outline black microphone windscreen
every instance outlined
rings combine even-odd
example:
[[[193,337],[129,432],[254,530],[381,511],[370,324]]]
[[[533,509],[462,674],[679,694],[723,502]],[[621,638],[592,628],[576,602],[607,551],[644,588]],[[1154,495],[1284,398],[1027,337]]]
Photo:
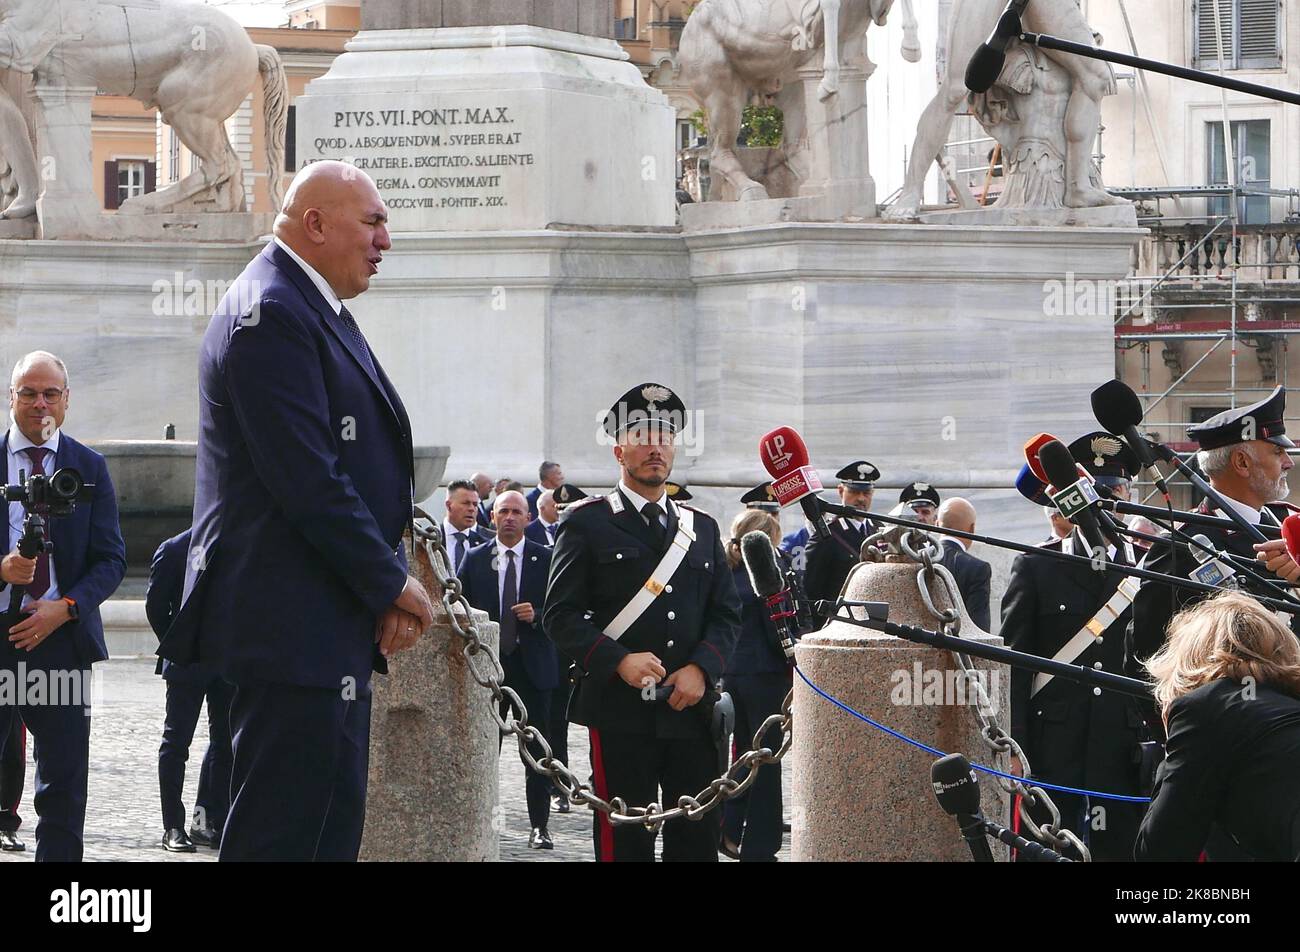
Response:
[[[1111,380],[1094,390],[1091,395],[1091,405],[1096,419],[1105,430],[1116,435],[1123,435],[1128,427],[1137,426],[1142,422],[1143,412],[1140,400],[1137,395],[1128,385],[1118,380]]]
[[[740,540],[741,553],[751,585],[758,596],[765,598],[775,595],[784,590],[786,586],[778,565],[774,548],[769,536],[761,530],[754,530],[744,535]]]
[[[1074,459],[1067,447],[1058,440],[1051,440],[1039,449],[1038,458],[1052,486],[1059,491],[1076,482],[1079,478]]]
[[[940,805],[949,815],[975,815],[980,813],[980,790],[978,781],[968,760],[963,754],[953,752],[932,764],[931,775],[933,790]]]
[[[985,43],[980,45],[968,64],[965,75],[965,85],[970,91],[978,94],[987,92],[997,80],[1005,65],[1006,53]]]

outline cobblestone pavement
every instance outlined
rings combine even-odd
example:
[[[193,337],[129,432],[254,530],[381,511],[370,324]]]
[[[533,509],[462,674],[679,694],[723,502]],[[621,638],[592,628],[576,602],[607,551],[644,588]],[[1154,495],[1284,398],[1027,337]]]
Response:
[[[162,834],[157,775],[157,756],[164,714],[165,685],[153,672],[153,661],[144,659],[117,659],[96,666],[85,853],[86,861],[210,862],[216,859],[216,851],[202,848],[194,854],[170,854],[159,846]],[[501,855],[502,860],[552,862],[593,860],[590,810],[576,807],[567,815],[553,814],[549,826],[556,848],[552,851],[529,850],[527,843],[529,830],[524,792],[524,768],[510,747],[506,747],[500,759],[500,789],[504,810]],[[27,779],[21,809],[23,824],[19,834],[29,847],[25,853],[0,853],[0,862],[29,862],[33,860],[35,815],[30,802],[35,786],[29,739]],[[200,720],[191,749],[184,794],[187,809],[193,806],[200,762],[207,743],[206,711]],[[569,743],[574,772],[585,780],[590,772],[585,728],[571,727]],[[790,783],[788,770],[783,772],[788,812]],[[779,859],[789,860],[788,833]]]

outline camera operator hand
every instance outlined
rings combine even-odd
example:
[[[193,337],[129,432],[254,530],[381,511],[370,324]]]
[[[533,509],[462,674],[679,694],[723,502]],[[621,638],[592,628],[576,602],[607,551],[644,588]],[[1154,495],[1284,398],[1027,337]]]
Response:
[[[28,559],[21,556],[16,547],[13,552],[5,555],[0,563],[0,578],[6,584],[28,585],[34,581],[36,565],[36,559]]]
[[[37,600],[32,602],[26,607],[24,620],[9,629],[9,640],[20,650],[31,651],[57,629],[71,619],[69,605],[64,601]]]

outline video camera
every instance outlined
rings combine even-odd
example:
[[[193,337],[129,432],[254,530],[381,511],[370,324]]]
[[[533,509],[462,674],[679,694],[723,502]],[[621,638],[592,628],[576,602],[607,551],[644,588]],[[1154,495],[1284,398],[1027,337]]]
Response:
[[[74,511],[76,503],[90,500],[95,484],[86,482],[78,470],[65,467],[48,476],[37,474],[28,476],[20,470],[20,483],[2,486],[5,503],[21,502],[26,514],[23,523],[23,531],[17,542],[17,551],[25,558],[31,559],[52,551],[53,546],[47,536],[47,519],[68,516]],[[23,586],[14,586],[11,595],[9,612],[16,612],[21,602]]]

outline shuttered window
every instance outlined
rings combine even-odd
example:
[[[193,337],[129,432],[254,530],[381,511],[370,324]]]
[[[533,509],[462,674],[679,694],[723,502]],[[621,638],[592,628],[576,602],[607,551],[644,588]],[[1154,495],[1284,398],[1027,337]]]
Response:
[[[1226,69],[1265,69],[1281,67],[1281,0],[1219,0],[1219,15],[1222,32],[1222,42]],[[1214,12],[1214,0],[1193,0],[1195,36],[1194,43],[1194,63],[1197,68],[1215,70],[1219,68]]]

